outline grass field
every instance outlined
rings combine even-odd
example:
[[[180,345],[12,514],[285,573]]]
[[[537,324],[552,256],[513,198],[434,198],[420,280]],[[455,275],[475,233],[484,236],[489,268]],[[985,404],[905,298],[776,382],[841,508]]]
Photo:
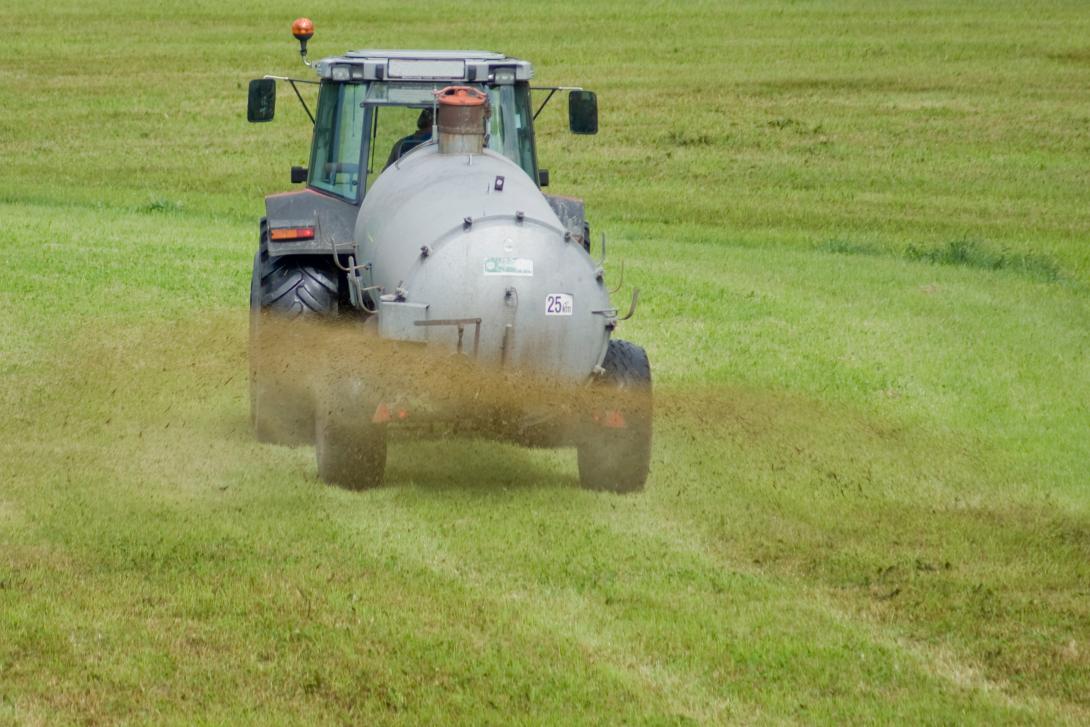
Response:
[[[567,2],[360,3],[32,3],[16,0],[0,55],[0,407],[0,724],[559,723],[1087,723],[1090,719],[1090,12],[1085,3]],[[306,162],[308,121],[285,97],[273,125],[245,124],[245,82],[264,73],[304,75],[287,28],[302,13],[316,21],[314,57],[358,47],[485,47],[533,59],[541,82],[578,83],[600,92],[603,132],[591,139],[568,136],[557,102],[538,121],[540,155],[557,192],[582,195],[643,303],[621,334],[648,347],[658,387],[656,440],[647,492],[622,498],[580,491],[573,454],[458,440],[393,448],[387,487],[360,495],[318,483],[311,449],[256,444],[248,428],[246,368],[247,290],[263,195],[288,188],[288,166]]]

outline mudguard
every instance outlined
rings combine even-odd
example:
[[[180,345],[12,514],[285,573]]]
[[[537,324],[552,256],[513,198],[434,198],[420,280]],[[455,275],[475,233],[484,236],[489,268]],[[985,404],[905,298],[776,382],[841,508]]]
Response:
[[[586,229],[585,208],[584,201],[579,198],[557,195],[545,195],[545,197],[565,228],[577,241],[586,246],[589,241],[584,239]]]
[[[354,248],[353,233],[359,209],[359,205],[310,189],[270,195],[265,198],[266,214],[269,229],[314,227],[314,239],[278,241],[272,238],[268,245],[269,256],[328,254],[335,252],[342,254],[351,254]]]

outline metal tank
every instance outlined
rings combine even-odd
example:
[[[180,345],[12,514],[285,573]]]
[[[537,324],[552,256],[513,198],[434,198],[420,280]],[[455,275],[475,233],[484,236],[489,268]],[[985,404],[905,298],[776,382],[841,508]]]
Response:
[[[568,379],[587,378],[603,360],[610,335],[606,316],[613,313],[600,270],[580,243],[574,241],[532,179],[515,162],[482,147],[487,107],[484,96],[470,87],[446,88],[439,97],[438,142],[416,148],[381,174],[364,200],[355,229],[357,264],[365,266],[364,282],[378,292],[379,335],[387,339],[417,341],[459,349],[486,364],[496,364]]]

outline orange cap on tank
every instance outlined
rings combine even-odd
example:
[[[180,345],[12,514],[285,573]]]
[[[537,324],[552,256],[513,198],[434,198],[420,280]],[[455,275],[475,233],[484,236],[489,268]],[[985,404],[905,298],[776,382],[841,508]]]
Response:
[[[487,100],[487,95],[478,89],[466,86],[449,86],[436,92],[439,104],[447,106],[477,106],[484,105]]]

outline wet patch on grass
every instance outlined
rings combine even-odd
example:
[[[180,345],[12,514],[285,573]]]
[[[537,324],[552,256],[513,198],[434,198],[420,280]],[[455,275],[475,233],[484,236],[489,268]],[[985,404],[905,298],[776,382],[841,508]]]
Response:
[[[152,200],[145,204],[135,208],[135,212],[147,214],[177,214],[184,211],[185,206],[181,201],[158,198]]]
[[[1058,264],[1051,258],[1043,254],[1020,252],[1005,249],[997,250],[991,245],[974,240],[952,240],[940,246],[907,245],[901,254],[908,260],[939,265],[972,268],[981,270],[1009,272],[1044,282],[1071,282]],[[893,250],[887,247],[849,240],[831,239],[817,245],[816,250],[835,254],[872,256],[893,254]]]
[[[1078,64],[1086,64],[1090,65],[1090,48],[1076,48],[1064,51],[1056,52],[1047,53],[1047,58],[1065,63]]]
[[[954,240],[936,248],[923,248],[910,245],[904,253],[909,260],[917,260],[939,265],[959,266],[994,271],[1010,271],[1036,279],[1051,282],[1063,280],[1059,266],[1050,258],[1041,254],[1009,251],[1004,250],[996,251],[989,246],[973,240]]]

